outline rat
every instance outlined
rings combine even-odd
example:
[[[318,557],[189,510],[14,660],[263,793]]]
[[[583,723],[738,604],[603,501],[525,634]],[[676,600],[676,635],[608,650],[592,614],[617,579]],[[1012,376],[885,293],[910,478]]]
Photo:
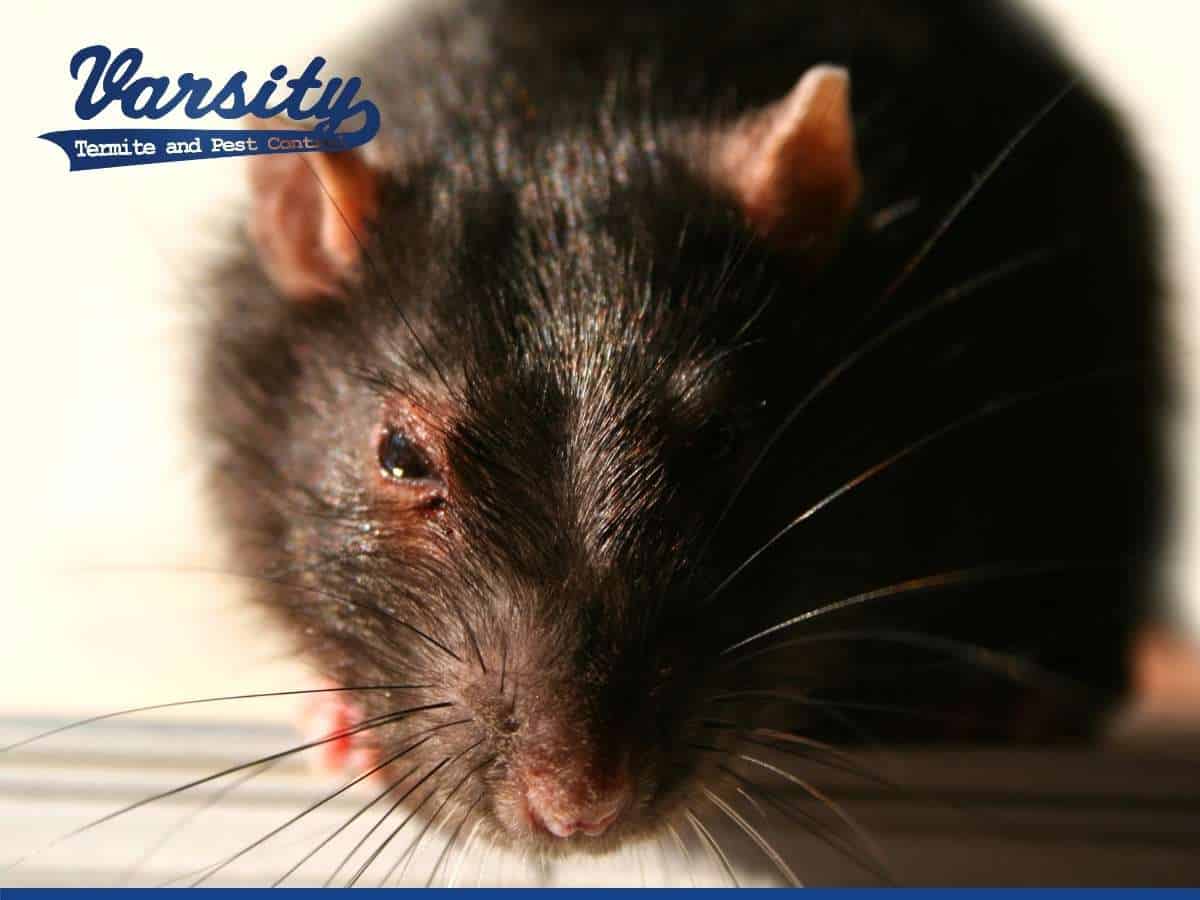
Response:
[[[1155,220],[1136,156],[1115,115],[1041,30],[1006,3],[807,2],[554,4],[527,0],[470,0],[416,8],[375,34],[354,69],[383,115],[379,137],[359,150],[254,157],[244,226],[212,273],[198,416],[213,445],[213,492],[238,569],[255,577],[254,599],[330,686],[320,702],[332,759],[365,752],[395,814],[355,881],[410,818],[467,826],[539,859],[608,852],[675,828],[704,836],[713,818],[739,822],[779,787],[746,759],[752,746],[821,754],[868,743],[1026,743],[1094,738],[1127,685],[1129,641],[1156,611],[1168,492],[1163,429],[1172,396]]]

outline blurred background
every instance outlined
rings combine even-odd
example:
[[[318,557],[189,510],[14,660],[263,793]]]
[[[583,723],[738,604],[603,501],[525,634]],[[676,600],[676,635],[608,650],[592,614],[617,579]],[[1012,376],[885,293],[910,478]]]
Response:
[[[17,106],[3,117],[3,314],[0,330],[0,716],[65,718],[182,698],[308,686],[283,645],[239,601],[240,586],[226,575],[200,498],[202,470],[186,424],[186,381],[193,358],[188,290],[244,188],[240,162],[214,160],[69,175],[62,153],[35,135],[76,126],[73,105],[78,86],[66,72],[70,55],[88,43],[143,47],[148,71],[222,72],[327,54],[363,31],[395,3],[237,3],[220,0],[178,11],[164,4],[105,3],[56,8],[49,4],[8,11],[8,103]],[[1194,398],[1200,389],[1200,73],[1195,47],[1200,7],[1182,0],[1030,0],[1028,5],[1057,31],[1068,49],[1122,110],[1144,154],[1165,219],[1179,362]],[[1173,547],[1174,610],[1181,641],[1200,635],[1200,416],[1193,412],[1176,424],[1184,512]],[[294,703],[186,707],[181,717],[287,722]]]

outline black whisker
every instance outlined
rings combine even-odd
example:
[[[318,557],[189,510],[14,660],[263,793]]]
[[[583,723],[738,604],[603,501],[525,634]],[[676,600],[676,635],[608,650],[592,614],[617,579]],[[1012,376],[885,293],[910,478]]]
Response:
[[[684,816],[703,843],[707,846],[723,868],[731,882],[736,888],[741,886],[727,857],[712,835],[690,808],[684,808]]]
[[[422,785],[427,780],[449,762],[449,756],[435,766],[395,801],[375,823],[355,844],[324,882],[323,887],[329,887],[350,860],[383,823],[399,808],[403,801]],[[419,766],[406,774],[405,779],[414,772]]]
[[[335,830],[273,882],[272,887],[277,887],[317,853],[340,835],[347,828],[372,808],[381,800],[397,788],[420,768],[419,764],[408,770],[398,778],[389,783],[386,787],[366,804],[358,809],[355,813]]]
[[[847,709],[866,712],[878,712],[900,714],[916,719],[939,723],[968,724],[979,724],[981,720],[961,715],[949,715],[917,707],[893,704],[834,699],[809,695],[801,691],[792,691],[776,688],[764,688],[733,691],[710,697],[709,702],[715,704],[762,698],[781,700],[797,705],[822,709]]]
[[[691,855],[673,823],[668,822],[665,827],[668,833],[672,838],[677,846],[683,858],[685,865],[692,887],[696,887],[695,872],[692,862]]]
[[[374,717],[320,739],[313,741],[248,762],[230,767],[179,786],[142,799],[93,820],[57,838],[33,853],[20,858],[5,868],[12,868],[19,865],[34,855],[45,851],[102,824],[159,800],[174,796],[192,788],[253,767],[276,760],[362,732],[389,724],[420,712],[449,707],[455,704],[443,702],[415,707]]]
[[[392,865],[379,883],[380,887],[384,886],[391,878],[398,868],[404,866],[400,870],[400,880],[406,874],[409,863],[415,856],[416,851],[426,835],[436,822],[446,807],[471,776],[494,761],[494,756],[486,759],[467,772],[463,776],[446,795],[431,816],[425,823],[420,832],[406,850]],[[480,745],[481,741],[466,750],[460,756]]]
[[[932,300],[892,324],[862,344],[830,369],[805,393],[768,437],[740,478],[725,503],[700,551],[701,555],[705,553],[726,518],[762,464],[778,442],[813,402],[863,359],[914,325],[922,321],[932,314],[1012,276],[1053,258],[1057,251],[1053,249],[1040,249],[1011,259],[970,279],[944,291]]]
[[[749,762],[766,769],[804,790],[806,794],[817,800],[833,811],[882,870],[884,873],[891,871],[883,858],[883,854],[860,826],[833,800],[806,781],[780,768],[753,757],[724,748],[694,743],[689,745],[695,749]],[[720,770],[748,787],[759,788],[761,793],[766,796],[763,786],[747,779],[723,765],[718,765]],[[819,826],[819,821],[809,816],[814,826]],[[806,761],[815,761],[803,756]],[[817,830],[813,833],[822,836]],[[890,881],[890,875],[884,876]]]
[[[481,828],[485,820],[481,818],[477,818],[455,858],[453,871],[447,871],[446,882],[446,887],[454,887],[465,864],[469,853],[473,850]]]
[[[1082,382],[1102,377],[1111,377],[1119,372],[1105,370],[1067,379],[1045,388],[993,401],[947,424],[906,445],[898,451],[864,470],[810,506],[778,531],[725,577],[700,603],[707,604],[724,591],[733,580],[765,553],[796,528],[838,499],[930,445],[971,425],[997,414],[1014,409],[1029,401],[1043,399],[1063,390],[1078,386]]]
[[[0,753],[11,751],[58,734],[110,719],[147,712],[208,703],[326,693],[364,691],[429,689],[432,685],[393,684],[389,685],[373,685],[262,692],[212,697],[140,706],[94,716],[56,727],[10,744],[0,747]]]
[[[439,871],[449,852],[456,842],[460,833],[484,795],[482,791],[468,807],[462,819],[449,838],[436,861],[425,884],[426,888],[431,887]]]
[[[410,769],[402,776],[389,784],[385,790],[377,795],[357,811],[345,822],[323,840],[275,881],[272,886],[278,886],[319,851],[333,840],[355,821],[401,784],[412,774],[417,771],[419,765]],[[457,720],[439,725],[410,736],[410,739],[419,735],[439,731],[450,727],[469,723],[474,720],[468,718]]]
[[[123,873],[119,881],[119,886],[126,886],[147,862],[166,846],[168,842],[190,823],[202,814],[215,806],[240,786],[270,770],[280,760],[275,760],[255,770],[249,770],[214,793],[203,804],[189,812],[169,828],[143,852],[141,856]]]
[[[756,757],[738,753],[737,758],[762,768],[782,778],[795,785],[834,813],[867,851],[883,870],[890,873],[890,868],[881,849],[864,828],[839,804],[811,783],[781,768]]]
[[[407,622],[389,616],[390,620],[404,627],[428,643],[444,652],[457,662],[462,663],[462,658],[442,642],[434,638],[430,635]],[[393,590],[399,593],[401,589],[389,579],[383,578],[384,582]],[[353,605],[357,605],[352,601],[348,601]]]
[[[405,750],[393,755],[310,805],[261,837],[248,844],[221,861],[208,868],[206,872],[191,883],[190,887],[197,887],[235,861],[241,858],[312,812],[339,796],[429,740],[426,738]]]
[[[371,836],[379,826],[391,816],[412,793],[451,761],[451,757],[445,757],[390,806],[384,814],[356,844],[325,882],[324,886],[328,887],[346,864]],[[401,825],[378,846],[356,872],[346,886],[353,886],[379,855],[387,844],[404,825],[413,818],[424,804],[433,796],[435,789],[431,789],[417,806],[405,818]]]
[[[776,867],[792,887],[802,887],[803,884],[786,863],[776,849],[740,814],[711,790],[706,787],[701,787],[702,791],[707,798],[751,839]]]
[[[887,871],[880,869],[870,857],[862,853],[831,829],[818,817],[774,795],[763,786],[723,766],[722,771],[735,779],[748,790],[756,793],[766,802],[791,821],[804,828],[820,841],[858,866],[874,875],[885,883],[894,884],[894,880]]]
[[[487,845],[484,847],[479,855],[479,864],[476,872],[475,883],[476,888],[482,887],[487,865],[491,860],[491,857],[496,845],[496,835],[492,834],[489,839]]]
[[[673,867],[663,835],[655,835],[654,844],[662,871],[663,879],[663,883],[659,887],[673,887]]]
[[[969,188],[950,210],[914,255],[910,258],[897,276],[885,289],[880,298],[868,312],[866,317],[867,321],[903,287],[962,214],[976,198],[984,186],[990,181],[1019,146],[1036,128],[1077,86],[1073,78],[1043,106],[1031,118],[997,154]]]
[[[370,856],[359,868],[346,886],[350,887],[354,886],[374,861],[400,832],[415,816],[428,800],[432,798],[436,792],[435,784],[421,801],[389,835],[377,846]],[[452,764],[480,745],[483,741],[478,741],[452,756],[444,759],[413,788],[415,788],[445,766]],[[400,798],[384,817],[386,819],[412,791]],[[384,880],[391,874],[390,869]]]
[[[502,651],[499,692],[503,697],[507,672],[508,648],[508,641],[507,632],[503,632],[501,639],[501,653]]]
[[[479,662],[482,673],[486,675],[489,671],[485,662],[475,630],[459,606],[456,604],[455,609],[461,622],[462,622],[465,632]]]
[[[768,819],[767,813],[761,806],[740,787],[736,787],[736,791],[742,798],[764,821]]]
[[[405,748],[391,755],[309,806],[283,823],[231,855],[218,865],[192,883],[193,887],[199,885],[228,865],[250,852],[309,814],[425,744],[434,738],[432,733],[455,723],[449,723],[425,730],[427,735]],[[409,740],[417,736],[412,734]]]
[[[895,596],[951,588],[991,579],[1028,577],[1077,568],[1097,566],[1101,563],[1057,563],[1012,564],[996,564],[965,568],[910,579],[831,602],[771,626],[724,649],[719,655],[726,655],[772,634],[837,611]]]
[[[452,396],[455,392],[442,369],[411,323],[402,306],[391,293],[389,281],[383,275],[373,256],[369,253],[367,245],[350,223],[348,218],[311,163],[301,155],[302,159],[355,242],[375,277],[386,286],[392,301],[392,306],[423,355]]]
[[[733,658],[728,665],[735,666],[763,655],[796,646],[816,643],[850,641],[874,641],[912,646],[946,654],[1020,684],[1074,692],[1085,692],[1084,686],[1067,677],[1051,671],[1023,657],[967,642],[926,633],[897,630],[873,629],[834,631],[797,637]]]
[[[821,741],[779,730],[766,728],[749,728],[736,723],[704,719],[703,726],[709,728],[735,731],[743,741],[779,751],[788,752],[810,763],[844,772],[878,785],[895,790],[901,790],[898,786],[869,769],[849,754]],[[780,748],[761,740],[756,740],[754,736],[760,736],[765,739],[795,745],[790,749]],[[800,747],[809,752],[801,752]]]

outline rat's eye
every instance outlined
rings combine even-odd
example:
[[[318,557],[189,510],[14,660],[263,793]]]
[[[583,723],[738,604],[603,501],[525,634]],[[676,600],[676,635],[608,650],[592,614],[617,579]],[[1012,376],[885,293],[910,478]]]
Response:
[[[391,427],[382,436],[379,449],[379,460],[384,475],[393,480],[426,480],[434,477],[433,467],[418,447],[401,431]]]

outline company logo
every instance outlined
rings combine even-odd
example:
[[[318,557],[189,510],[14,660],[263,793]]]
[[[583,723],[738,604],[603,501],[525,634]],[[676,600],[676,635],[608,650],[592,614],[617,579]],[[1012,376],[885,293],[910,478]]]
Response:
[[[144,128],[83,129],[51,132],[38,136],[59,146],[67,155],[72,171],[195,159],[278,153],[346,150],[362,145],[377,135],[381,113],[371,101],[358,98],[361,78],[320,77],[327,60],[317,56],[296,76],[285,81],[289,69],[281,64],[271,69],[267,80],[252,88],[244,70],[231,75],[219,88],[212,79],[185,72],[172,83],[168,76],[138,76],[144,58],[141,50],[129,47],[114,56],[107,46],[95,45],[78,50],[69,63],[71,78],[83,82],[74,107],[79,118],[90,121],[106,109],[117,108],[125,118],[158,120],[179,109],[190,119],[215,118],[238,120],[253,117],[264,121],[261,128],[226,130]],[[285,120],[314,122],[310,129],[271,128]]]

